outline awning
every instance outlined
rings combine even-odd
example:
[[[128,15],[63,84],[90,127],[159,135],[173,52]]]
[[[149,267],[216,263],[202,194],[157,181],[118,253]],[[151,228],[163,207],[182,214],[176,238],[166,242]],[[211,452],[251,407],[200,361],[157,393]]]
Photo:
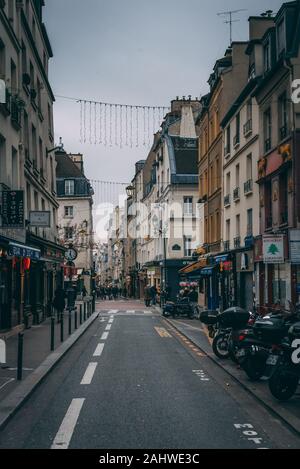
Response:
[[[197,270],[202,269],[207,266],[207,257],[205,256],[204,256],[198,260],[198,261],[188,265],[179,271],[180,274],[188,274],[196,271]]]
[[[8,248],[8,252],[9,256],[20,257],[29,258],[33,260],[40,260],[41,254],[41,250],[28,246],[17,243],[10,242]]]
[[[208,268],[201,269],[200,274],[200,276],[204,277],[205,276],[212,276],[214,271],[214,267],[206,267]]]
[[[228,261],[229,259],[229,254],[225,254],[223,255],[217,256],[214,258],[217,265],[218,264],[223,263]]]

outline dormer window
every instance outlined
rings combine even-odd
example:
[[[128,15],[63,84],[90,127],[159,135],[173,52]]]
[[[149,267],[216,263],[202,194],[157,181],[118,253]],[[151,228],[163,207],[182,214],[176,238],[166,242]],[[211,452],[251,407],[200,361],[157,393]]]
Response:
[[[68,196],[73,196],[75,192],[75,181],[73,180],[65,180],[65,195]]]
[[[270,72],[271,64],[271,53],[270,42],[268,41],[264,46],[264,71],[266,74],[269,70]]]
[[[277,28],[277,39],[278,57],[280,57],[285,51],[286,47],[285,28],[285,22],[283,18],[278,25]]]

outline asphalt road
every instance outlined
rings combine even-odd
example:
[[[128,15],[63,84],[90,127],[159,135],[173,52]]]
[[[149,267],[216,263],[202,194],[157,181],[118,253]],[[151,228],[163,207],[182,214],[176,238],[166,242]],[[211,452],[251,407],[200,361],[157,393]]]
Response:
[[[145,312],[141,303],[111,303],[103,305],[100,317],[90,328],[36,391],[31,398],[0,433],[0,448],[111,449],[159,449],[254,448],[300,448],[300,440],[280,423],[222,371],[177,333],[157,313]]]

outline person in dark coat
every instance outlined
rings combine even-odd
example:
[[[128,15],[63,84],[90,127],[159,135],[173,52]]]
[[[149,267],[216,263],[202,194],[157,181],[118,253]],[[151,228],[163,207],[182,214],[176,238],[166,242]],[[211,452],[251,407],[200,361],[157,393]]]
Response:
[[[56,289],[53,301],[53,306],[55,309],[57,313],[57,317],[59,323],[63,312],[65,309],[65,304],[66,294],[64,290],[61,286],[57,286],[59,287]]]
[[[151,288],[149,284],[145,289],[144,294],[144,298],[146,307],[150,307],[151,299]]]

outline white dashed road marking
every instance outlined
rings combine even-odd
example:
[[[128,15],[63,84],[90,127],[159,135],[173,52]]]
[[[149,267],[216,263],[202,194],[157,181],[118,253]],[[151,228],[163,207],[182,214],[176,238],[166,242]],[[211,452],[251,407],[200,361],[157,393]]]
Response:
[[[98,363],[93,362],[95,363],[89,363],[83,378],[81,382],[81,385],[87,385],[91,384],[92,380],[98,364]]]
[[[101,337],[101,340],[106,340],[108,338],[109,332],[104,332]]]
[[[67,412],[60,427],[51,447],[51,449],[68,449],[78,419],[83,405],[85,400],[84,398],[80,399],[73,399]]]
[[[100,357],[103,351],[104,347],[105,344],[98,344],[93,356],[96,357]]]
[[[105,331],[110,331],[112,326],[112,324],[108,324],[105,329]]]

